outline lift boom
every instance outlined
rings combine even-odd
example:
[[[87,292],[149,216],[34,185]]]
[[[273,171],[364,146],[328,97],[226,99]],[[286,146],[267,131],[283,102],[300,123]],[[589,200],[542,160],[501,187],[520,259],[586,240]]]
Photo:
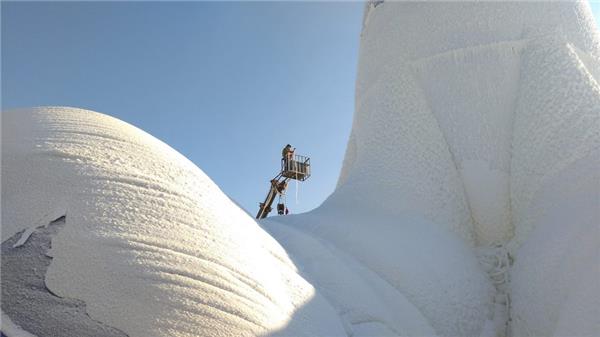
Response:
[[[272,209],[271,206],[279,193],[283,194],[287,185],[288,178],[282,177],[280,173],[278,176],[271,180],[271,185],[264,202],[260,203],[259,211],[256,217],[258,219],[266,218]]]
[[[290,160],[282,159],[280,173],[270,181],[270,187],[264,202],[259,203],[259,210],[256,216],[256,219],[262,219],[268,216],[272,209],[271,207],[275,199],[279,193],[283,195],[287,187],[288,180],[293,179],[303,181],[310,177],[310,158],[302,156],[296,155]]]

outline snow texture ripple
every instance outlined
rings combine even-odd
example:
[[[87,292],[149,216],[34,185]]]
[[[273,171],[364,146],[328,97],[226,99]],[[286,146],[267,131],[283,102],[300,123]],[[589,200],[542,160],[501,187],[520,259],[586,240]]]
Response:
[[[254,220],[238,207],[197,167],[168,146],[138,129],[108,116],[84,110],[68,108],[38,108],[2,112],[2,241],[24,229],[46,224],[57,214],[67,215],[65,227],[52,240],[52,261],[45,276],[46,286],[57,296],[84,301],[90,318],[120,330],[131,336],[234,336],[267,334],[285,328],[290,335],[344,335],[343,328],[331,306],[298,274],[296,268],[280,245],[258,226]],[[308,302],[313,309],[302,313],[302,318],[291,320],[292,315]]]
[[[371,2],[367,3],[363,23],[356,92],[356,111],[338,188],[321,208],[350,208],[372,214],[418,214],[438,225],[452,230],[483,252],[506,252],[508,258],[495,259],[500,269],[487,267],[491,260],[483,253],[481,263],[498,291],[492,303],[495,323],[502,316],[508,316],[508,334],[515,336],[600,336],[599,228],[600,185],[598,152],[600,148],[600,35],[587,2]],[[566,275],[585,275],[581,280]],[[494,323],[499,331],[504,324]],[[505,268],[513,259],[514,267]]]
[[[45,276],[46,286],[58,296],[81,300],[92,319],[132,336],[237,336],[260,335],[315,336],[463,336],[467,337],[540,336],[600,336],[600,252],[599,213],[600,197],[600,38],[587,2],[388,2],[367,2],[361,40],[353,126],[336,190],[319,208],[307,214],[270,218],[258,223],[225,196],[201,170],[163,143],[136,128],[102,114],[71,108],[40,108],[2,112],[2,241],[24,230],[24,236],[9,249],[20,249],[34,229],[66,214],[66,225],[52,240],[52,261]]]

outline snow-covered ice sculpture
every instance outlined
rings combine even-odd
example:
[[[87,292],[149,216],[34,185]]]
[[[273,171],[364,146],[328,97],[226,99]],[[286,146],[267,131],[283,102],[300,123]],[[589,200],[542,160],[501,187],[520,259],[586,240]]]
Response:
[[[513,336],[600,335],[600,258],[599,205],[600,183],[598,153],[600,146],[600,37],[587,2],[460,2],[385,2],[367,5],[362,35],[356,92],[356,113],[338,188],[321,208],[354,209],[361,207],[367,213],[404,215],[416,213],[452,230],[477,246],[505,245],[516,260],[509,296],[512,300],[511,323]]]
[[[431,3],[374,1],[366,4],[361,41],[354,121],[337,190],[317,209],[306,214],[266,219],[259,224],[224,195],[202,171],[162,142],[127,124],[99,113],[69,108],[39,108],[2,112],[2,274],[23,272],[15,260],[26,253],[46,260],[47,272],[39,274],[51,292],[26,289],[2,277],[2,331],[22,329],[41,336],[60,331],[64,336],[90,335],[92,331],[104,331],[106,335],[153,336],[240,336],[244,335],[331,336],[596,336],[600,334],[600,226],[600,152],[600,39],[586,2]],[[55,303],[55,311],[37,309],[43,295],[76,300],[71,306],[84,306],[90,319],[55,319],[64,308]],[[28,306],[11,306],[20,294],[27,294]],[[49,241],[52,234],[50,250],[30,246]]]
[[[600,336],[600,215],[600,184],[598,152],[600,147],[600,38],[587,2],[396,2],[368,2],[363,24],[356,91],[356,113],[337,189],[320,208],[306,215],[275,219],[311,233],[353,256],[409,298],[439,335],[458,336],[488,335],[490,319],[497,335],[530,336]],[[434,243],[432,237],[412,237],[431,231],[424,223],[455,233],[484,256],[496,251],[500,258],[492,263],[505,269],[489,269],[497,294],[487,298],[485,282],[478,282],[477,273],[466,267],[468,259],[444,244],[412,246],[413,241]],[[506,274],[511,258],[515,260],[511,284]],[[443,277],[455,273],[465,277],[461,281]],[[435,285],[430,290],[416,280],[427,280]],[[303,255],[284,243],[289,253]],[[424,264],[434,271],[421,274]],[[264,223],[273,232],[278,224]],[[447,295],[426,295],[437,290]],[[429,253],[430,261],[417,260]],[[460,256],[462,264],[449,263]],[[440,272],[450,264],[454,271]],[[469,284],[469,290],[453,284]]]
[[[57,296],[82,300],[90,317],[131,336],[229,336],[258,335],[285,327],[294,335],[338,335],[341,330],[336,314],[310,284],[300,277],[284,249],[237,206],[196,166],[164,143],[128,124],[105,115],[84,110],[54,107],[2,112],[2,242],[23,229],[46,225],[58,217],[65,216],[66,224],[52,239],[50,254],[52,261],[45,276],[46,287]],[[72,317],[56,325],[54,312],[36,312],[40,293],[35,293],[26,299],[32,303],[26,312],[16,312],[10,301],[11,293],[3,293],[2,310],[15,324],[38,336],[61,335],[85,336],[93,334],[91,328]],[[306,301],[314,310],[303,313],[303,320],[289,320]],[[6,270],[3,258],[3,273],[25,273],[21,270]],[[66,309],[56,306],[56,313]],[[7,287],[2,277],[3,292]]]

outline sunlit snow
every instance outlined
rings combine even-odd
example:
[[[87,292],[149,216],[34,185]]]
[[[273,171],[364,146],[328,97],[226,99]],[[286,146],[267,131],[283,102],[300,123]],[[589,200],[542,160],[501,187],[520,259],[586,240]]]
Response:
[[[74,108],[46,107],[2,112],[2,242],[16,235],[14,249],[19,249],[40,228],[65,215],[65,227],[52,238],[51,263],[45,276],[46,287],[57,296],[82,300],[91,318],[132,336],[234,336],[257,335],[316,336],[600,336],[600,84],[600,38],[588,5],[580,2],[436,3],[375,1],[366,4],[358,69],[354,122],[336,191],[317,209],[305,214],[267,218],[259,223],[228,198],[199,168],[162,142],[132,126],[106,115]],[[3,301],[3,333],[24,329],[36,335],[45,336],[43,324],[29,326],[19,323],[25,313],[11,316]]]

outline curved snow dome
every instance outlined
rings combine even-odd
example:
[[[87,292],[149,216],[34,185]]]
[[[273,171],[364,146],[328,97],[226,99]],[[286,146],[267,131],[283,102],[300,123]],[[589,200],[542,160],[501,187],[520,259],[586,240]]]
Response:
[[[52,260],[45,276],[45,285],[56,296],[82,300],[91,318],[131,336],[257,335],[287,326],[293,335],[331,335],[336,333],[335,313],[297,272],[283,248],[238,207],[196,166],[162,142],[132,126],[108,116],[85,110],[55,107],[2,112],[2,242],[24,229],[46,226],[58,217],[65,216],[65,226],[52,239],[50,253]],[[12,293],[3,293],[8,286],[3,283],[2,310],[14,323],[39,336],[67,336],[62,331],[74,331],[73,336],[94,335],[88,326],[81,326],[80,317],[64,317],[55,330],[53,313],[39,312],[35,305],[43,306],[42,294],[32,294],[29,306],[17,312],[17,305],[9,306]],[[296,310],[308,301],[317,309],[304,315],[311,325],[288,321]],[[5,247],[3,247],[3,274],[25,272],[5,268]],[[30,315],[42,322],[31,322]],[[64,310],[57,304],[53,310]]]
[[[467,3],[373,2],[366,5],[361,42],[354,123],[337,189],[317,210],[304,214],[255,221],[227,197],[200,169],[162,142],[132,126],[102,114],[79,109],[51,107],[2,112],[2,332],[10,337],[29,333],[39,336],[478,336],[600,336],[600,222],[600,39],[587,3]]]

